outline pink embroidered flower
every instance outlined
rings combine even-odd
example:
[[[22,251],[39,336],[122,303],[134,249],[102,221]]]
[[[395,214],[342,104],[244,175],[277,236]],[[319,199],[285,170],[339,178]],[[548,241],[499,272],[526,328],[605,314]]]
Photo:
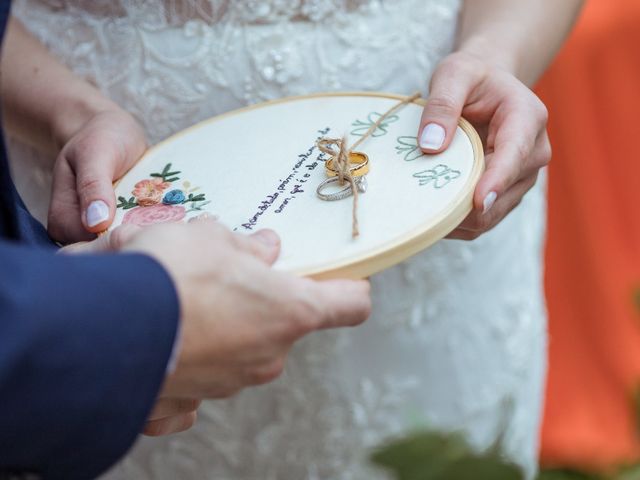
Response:
[[[143,180],[135,184],[132,194],[136,197],[138,205],[142,207],[147,207],[155,205],[161,202],[164,190],[165,190],[171,186],[171,182],[164,182],[159,178],[155,178],[153,179],[149,179]]]
[[[167,205],[161,204],[152,206],[145,208],[135,208],[128,211],[125,215],[122,222],[124,224],[132,224],[140,226],[147,226],[155,224],[168,223],[174,223],[182,221],[186,215],[186,209],[182,206]]]

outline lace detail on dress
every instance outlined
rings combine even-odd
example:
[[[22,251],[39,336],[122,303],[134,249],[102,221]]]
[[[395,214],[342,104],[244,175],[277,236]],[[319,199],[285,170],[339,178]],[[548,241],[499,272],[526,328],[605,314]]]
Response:
[[[156,1],[124,0],[40,0],[54,11],[75,11],[99,17],[111,18],[126,17],[136,20],[142,25],[161,27],[166,26],[179,26],[189,21],[203,21],[211,25],[222,21],[232,21],[249,24],[266,24],[284,21],[311,21],[316,22],[332,18],[343,13],[364,9],[373,2],[382,2],[383,0],[203,0],[166,0]]]
[[[508,454],[534,475],[545,356],[545,321],[541,287],[541,246],[544,198],[540,186],[499,227],[473,243],[446,241],[373,279],[374,315],[361,329],[316,334],[295,347],[283,378],[271,385],[246,391],[232,400],[205,403],[196,429],[171,439],[141,441],[133,455],[112,474],[111,479],[320,480],[376,480],[385,477],[367,467],[367,450],[385,438],[420,423],[447,429],[463,429],[480,449],[491,445],[501,424],[504,399],[512,399],[515,407],[507,432]],[[202,119],[255,102],[292,95],[335,90],[376,90],[407,94],[426,89],[433,68],[452,48],[461,0],[31,0],[14,0],[14,12],[73,70],[92,81],[141,121],[153,143]],[[42,186],[35,186],[34,171],[41,172],[14,143],[14,164],[28,189],[21,191],[28,204],[41,204]]]
[[[197,17],[173,27],[166,14],[181,16],[177,1],[142,0],[17,0],[13,9],[44,42],[79,74],[91,80],[132,113],[145,125],[153,143],[204,118],[248,104],[284,96],[334,90],[382,90],[404,93],[426,88],[428,78],[437,60],[450,50],[455,29],[459,0],[401,0],[391,4],[377,0],[281,0],[207,1],[220,20],[210,24]],[[189,0],[187,11],[201,11],[202,0]],[[305,18],[309,21],[285,21],[291,18]]]

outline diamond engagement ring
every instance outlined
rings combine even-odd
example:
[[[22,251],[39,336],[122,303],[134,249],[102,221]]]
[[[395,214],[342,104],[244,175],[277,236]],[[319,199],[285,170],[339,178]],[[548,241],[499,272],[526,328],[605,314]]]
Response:
[[[320,184],[317,189],[317,195],[321,200],[328,201],[338,201],[349,197],[353,195],[352,189],[350,184],[348,184],[342,189],[332,193],[322,193],[326,188],[341,180],[337,177],[332,177],[327,179]],[[355,177],[354,180],[356,187],[360,193],[365,193],[367,189],[367,182],[366,177],[362,176],[360,177]]]

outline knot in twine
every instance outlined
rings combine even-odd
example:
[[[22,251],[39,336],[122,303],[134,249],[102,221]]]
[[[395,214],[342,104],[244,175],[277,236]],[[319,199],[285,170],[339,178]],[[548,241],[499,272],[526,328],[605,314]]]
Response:
[[[356,238],[359,236],[358,209],[359,192],[354,178],[351,173],[350,154],[379,128],[389,116],[393,114],[403,106],[413,102],[421,97],[421,93],[417,92],[411,96],[404,99],[385,112],[361,137],[352,147],[348,146],[347,136],[345,134],[342,139],[330,138],[325,137],[318,140],[317,145],[318,149],[332,158],[334,166],[337,171],[339,183],[342,187],[348,181],[352,192],[353,198],[352,229],[352,238]],[[335,145],[339,148],[337,152],[330,147]]]

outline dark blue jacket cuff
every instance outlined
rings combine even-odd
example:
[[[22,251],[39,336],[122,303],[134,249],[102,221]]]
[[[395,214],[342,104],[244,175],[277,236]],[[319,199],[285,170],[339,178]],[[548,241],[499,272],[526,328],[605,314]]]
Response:
[[[95,478],[119,459],[132,445],[140,431],[162,385],[178,327],[179,307],[174,285],[165,271],[154,259],[141,255],[65,256],[0,243],[0,469],[28,470],[40,473],[47,479],[73,480]]]

